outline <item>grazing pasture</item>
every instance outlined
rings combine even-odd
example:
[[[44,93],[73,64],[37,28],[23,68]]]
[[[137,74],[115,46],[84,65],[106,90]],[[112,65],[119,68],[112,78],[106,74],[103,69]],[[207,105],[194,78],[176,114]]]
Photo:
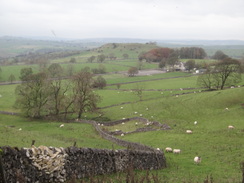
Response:
[[[244,87],[239,87],[217,91],[207,92],[196,88],[197,76],[183,77],[191,75],[188,73],[175,72],[148,76],[144,76],[128,77],[120,73],[104,75],[108,84],[114,84],[108,86],[101,90],[94,90],[102,97],[102,101],[98,105],[100,108],[98,112],[93,114],[84,113],[82,118],[91,119],[96,119],[101,123],[105,123],[104,119],[111,121],[134,117],[142,117],[152,121],[156,121],[170,126],[172,130],[165,130],[128,134],[118,137],[126,140],[143,144],[163,150],[167,147],[181,150],[181,154],[165,153],[168,165],[166,169],[151,172],[156,173],[162,181],[169,182],[203,182],[208,176],[208,180],[213,179],[213,182],[241,182],[242,177],[241,175],[240,164],[244,159],[244,125],[243,121],[244,117]],[[0,114],[0,146],[7,145],[21,147],[29,147],[32,140],[36,140],[36,146],[43,145],[49,146],[66,147],[71,146],[76,142],[78,147],[108,148],[109,149],[113,148],[118,149],[122,148],[100,137],[92,126],[88,124],[70,123],[27,119],[20,116]],[[0,111],[19,112],[14,106],[15,98],[14,90],[17,85],[0,85]],[[129,66],[133,66],[133,63],[121,61],[116,64],[104,63],[109,72],[114,72],[114,70],[126,72]],[[136,128],[134,123],[127,123],[112,127],[110,130],[122,129],[126,131],[132,130]],[[77,63],[73,65],[79,71],[83,66],[98,67],[98,63]],[[197,165],[193,162],[196,156],[201,156],[201,163]],[[142,99],[134,90],[136,89],[142,89]],[[12,69],[17,73],[19,68],[13,66]],[[185,130],[191,130],[193,134],[187,134]],[[229,129],[228,125],[233,125],[235,129]],[[118,90],[117,83],[121,83]],[[144,172],[137,171],[141,174],[146,174]],[[183,76],[178,78],[171,78],[171,77]],[[36,71],[39,69],[36,64]],[[5,66],[2,69],[4,73]],[[189,94],[182,93],[192,92]],[[197,124],[193,123],[197,120]],[[138,124],[139,127],[143,124]]]
[[[0,114],[0,146],[4,146],[6,145],[16,147],[30,147],[33,139],[36,141],[35,146],[45,145],[46,146],[63,147],[67,147],[71,146],[76,142],[77,146],[81,147],[85,147],[107,149],[112,149],[113,145],[116,148],[122,148],[108,141],[101,138],[92,126],[88,124],[72,123],[65,123],[63,127],[59,126],[64,123],[58,122],[45,121],[37,120],[32,120],[24,118],[19,116],[9,115]]]
[[[244,134],[244,111],[241,106],[244,96],[244,88],[238,88],[234,90],[230,89],[224,91],[220,91],[192,94],[180,96],[179,98],[167,97],[154,100],[124,105],[122,112],[116,107],[103,110],[106,116],[112,119],[120,119],[124,116],[133,117],[142,113],[144,117],[153,120],[168,124],[173,129],[165,131],[158,131],[130,134],[120,138],[122,138],[130,141],[137,142],[157,148],[158,146],[162,149],[169,147],[181,149],[181,154],[177,155],[176,154],[166,153],[166,157],[169,166],[167,169],[160,171],[160,176],[170,182],[176,182],[180,180],[196,182],[202,180],[211,175],[213,178],[214,182],[240,182],[241,178],[240,168],[240,164],[243,160],[244,146],[243,142]],[[202,160],[201,165],[195,165],[193,159],[196,156],[201,156]],[[190,135],[185,133],[186,129],[191,129],[194,133]],[[230,124],[239,128],[231,129],[227,129]],[[193,125],[195,120],[199,121],[197,125]],[[226,106],[230,107],[228,111],[224,110]],[[147,106],[150,110],[145,110]],[[134,110],[139,113],[134,114]]]

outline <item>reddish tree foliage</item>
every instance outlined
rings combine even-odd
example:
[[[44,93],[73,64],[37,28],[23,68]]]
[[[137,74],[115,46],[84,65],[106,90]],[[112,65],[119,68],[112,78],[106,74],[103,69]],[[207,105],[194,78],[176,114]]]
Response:
[[[171,53],[175,51],[174,50],[169,48],[157,48],[153,49],[147,52],[142,55],[140,55],[140,58],[141,60],[144,59],[148,62],[159,62],[164,59],[168,59]]]

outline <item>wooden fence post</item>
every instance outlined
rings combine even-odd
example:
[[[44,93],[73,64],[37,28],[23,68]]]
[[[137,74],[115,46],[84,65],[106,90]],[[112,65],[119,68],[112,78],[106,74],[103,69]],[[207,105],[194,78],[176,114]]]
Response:
[[[31,146],[33,146],[35,144],[35,140],[32,140],[32,142]]]

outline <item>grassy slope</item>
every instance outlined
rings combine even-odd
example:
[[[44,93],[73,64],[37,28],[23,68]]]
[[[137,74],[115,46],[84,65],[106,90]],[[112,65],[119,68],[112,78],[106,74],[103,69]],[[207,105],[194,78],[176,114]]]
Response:
[[[127,135],[124,138],[128,140],[138,142],[155,147],[165,148],[167,146],[182,149],[182,154],[176,156],[172,154],[166,154],[167,161],[169,166],[167,170],[159,171],[160,176],[170,182],[175,182],[190,181],[194,182],[201,181],[208,175],[212,174],[215,182],[240,182],[241,175],[239,169],[239,164],[243,159],[243,136],[244,123],[243,125],[244,111],[240,105],[243,101],[244,88],[235,88],[221,91],[202,93],[198,93],[176,97],[172,97],[170,92],[164,92],[163,96],[160,92],[143,92],[143,98],[157,97],[157,100],[138,102],[138,97],[134,94],[130,92],[122,92],[106,90],[99,90],[97,91],[104,99],[100,106],[106,106],[123,102],[132,101],[136,103],[121,105],[125,108],[120,111],[120,106],[104,109],[102,111],[104,116],[112,120],[121,119],[125,117],[133,117],[135,111],[147,118],[165,123],[173,128],[169,131],[162,131],[150,132]],[[13,116],[0,115],[0,145],[6,145],[23,147],[29,146],[32,139],[38,139],[36,145],[68,146],[72,145],[77,140],[78,146],[104,148],[111,148],[111,143],[101,139],[95,132],[92,126],[83,124],[67,124],[65,128],[61,129],[58,127],[61,123],[42,122],[38,121],[34,122],[30,122],[26,119]],[[177,89],[187,87],[194,87],[196,79],[194,76],[189,78],[174,79],[146,82],[144,84],[145,89]],[[0,99],[0,110],[16,111],[12,107],[14,103],[14,85],[9,86],[0,86],[0,93],[2,96]],[[202,156],[202,164],[198,166],[193,164],[193,159],[196,154]],[[122,78],[121,83],[130,80],[138,80],[146,78],[146,76],[141,77],[129,78]],[[131,89],[136,87],[136,83],[135,84],[122,85],[121,89]],[[234,125],[237,129],[230,131],[226,128],[229,124]],[[115,83],[121,80],[110,78],[107,83]],[[190,135],[185,134],[186,129],[192,129],[194,134]],[[192,125],[195,120],[199,122],[197,126]],[[14,124],[15,128],[6,127]],[[227,106],[230,110],[228,111],[224,110]],[[17,130],[22,127],[22,131]],[[148,106],[149,110],[145,110]]]
[[[80,124],[76,123],[76,124],[65,123],[64,127],[60,129],[61,122],[35,121],[31,121],[27,119],[20,117],[16,116],[12,116],[0,114],[0,146],[9,145],[9,146],[26,147],[30,147],[32,140],[36,140],[35,145],[38,146],[42,145],[60,147],[67,147],[72,146],[77,141],[77,146],[82,147],[100,148],[111,149],[112,147],[112,143],[106,140],[102,139],[91,125],[87,124]],[[120,147],[115,145],[115,149]],[[23,130],[18,130],[21,128]]]
[[[244,109],[239,105],[243,102],[244,94],[244,88],[237,88],[237,89],[204,93],[200,93],[181,96],[177,98],[173,97],[167,97],[156,100],[132,104],[124,105],[124,109],[118,112],[119,108],[116,107],[104,110],[106,117],[120,119],[124,116],[136,116],[132,113],[136,111],[140,114],[149,119],[156,120],[171,126],[173,130],[141,133],[128,135],[123,138],[127,140],[138,142],[155,147],[164,148],[168,146],[175,148],[179,148],[183,151],[181,155],[165,154],[169,164],[169,168],[159,172],[162,177],[166,176],[169,182],[176,182],[180,180],[191,181],[195,182],[203,179],[208,175],[212,174],[216,182],[238,182],[242,179],[239,169],[239,164],[243,159],[244,147],[243,140],[244,136],[243,132],[244,128]],[[202,158],[202,164],[198,166],[193,164],[193,157],[199,154]],[[233,130],[228,130],[227,126],[231,124],[237,128]],[[184,134],[187,129],[193,130],[193,134]],[[192,124],[196,120],[198,121],[198,125]],[[146,112],[146,107],[150,108]],[[229,111],[224,109],[228,107]]]

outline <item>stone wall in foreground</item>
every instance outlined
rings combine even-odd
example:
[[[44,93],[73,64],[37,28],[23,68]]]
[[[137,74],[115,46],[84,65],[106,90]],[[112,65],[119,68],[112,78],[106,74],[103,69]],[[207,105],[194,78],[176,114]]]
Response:
[[[3,174],[0,170],[0,183],[4,182],[4,180],[9,183],[12,182],[27,182],[31,183],[54,182],[63,182],[72,178],[76,178],[78,179],[90,176],[106,174],[124,171],[131,165],[134,169],[145,170],[160,169],[166,167],[166,161],[163,152],[158,150],[152,151],[126,150],[109,150],[103,149],[81,148],[72,147],[66,148],[60,148],[41,146],[40,147],[24,148],[19,149],[5,146],[0,148],[1,153],[0,164]]]

